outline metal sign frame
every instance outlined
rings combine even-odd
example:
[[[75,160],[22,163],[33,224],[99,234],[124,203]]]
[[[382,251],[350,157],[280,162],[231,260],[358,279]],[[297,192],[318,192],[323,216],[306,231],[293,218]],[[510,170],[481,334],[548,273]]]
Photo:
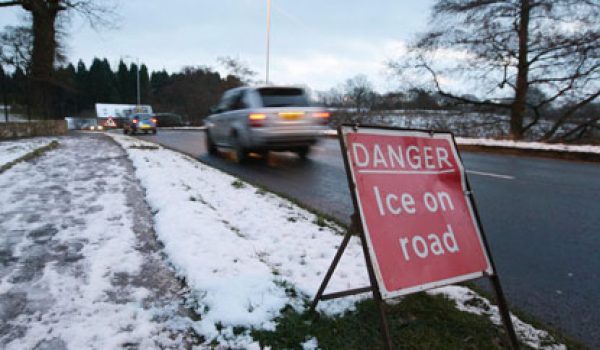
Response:
[[[366,226],[363,219],[363,214],[358,197],[355,181],[349,159],[344,131],[357,132],[361,129],[372,131],[376,130],[396,134],[400,132],[422,133],[429,135],[445,135],[451,141],[456,162],[460,169],[462,186],[465,190],[466,201],[483,249],[488,266],[486,270],[479,273],[467,275],[457,280],[449,279],[425,285],[418,288],[406,289],[404,293],[386,293],[386,297],[391,297],[413,293],[449,284],[481,277],[488,277],[492,283],[502,320],[507,332],[512,349],[519,350],[519,344],[499,278],[483,228],[471,188],[467,178],[454,136],[451,132],[439,132],[424,130],[385,127],[355,124],[345,124],[338,127],[338,135],[354,209],[351,226],[345,235],[339,248],[311,304],[310,311],[314,312],[319,301],[333,299],[371,291],[380,317],[383,339],[387,350],[393,348],[385,311],[385,302],[380,288],[381,282],[381,276],[377,276],[376,269],[373,265],[378,263],[371,256],[374,252],[365,233]],[[360,237],[371,286],[324,294],[325,289],[337,266],[350,239],[354,233]]]

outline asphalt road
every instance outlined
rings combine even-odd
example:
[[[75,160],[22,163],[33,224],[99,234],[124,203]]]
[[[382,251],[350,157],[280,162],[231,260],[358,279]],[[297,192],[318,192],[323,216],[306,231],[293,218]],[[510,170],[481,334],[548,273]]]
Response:
[[[481,154],[463,152],[462,156],[503,286],[509,303],[580,340],[593,348],[600,348],[600,165],[596,164],[503,155]],[[204,146],[204,131],[171,131],[161,130],[157,135],[140,137],[186,153],[208,164],[244,179],[267,187],[274,191],[295,198],[310,206],[348,223],[352,205],[338,143],[333,139],[323,140],[315,149],[308,161],[302,161],[291,153],[272,153],[268,159],[255,158],[243,165],[236,164],[224,151],[220,157],[208,156]]]

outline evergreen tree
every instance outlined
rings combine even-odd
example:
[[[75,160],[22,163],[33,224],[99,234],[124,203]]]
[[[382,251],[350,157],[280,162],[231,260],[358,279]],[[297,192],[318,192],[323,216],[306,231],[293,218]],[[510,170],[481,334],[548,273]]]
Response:
[[[120,103],[125,103],[130,102],[133,98],[134,93],[135,89],[135,81],[131,81],[130,73],[125,63],[120,59],[116,76],[116,81],[117,87],[119,94],[119,99]]]

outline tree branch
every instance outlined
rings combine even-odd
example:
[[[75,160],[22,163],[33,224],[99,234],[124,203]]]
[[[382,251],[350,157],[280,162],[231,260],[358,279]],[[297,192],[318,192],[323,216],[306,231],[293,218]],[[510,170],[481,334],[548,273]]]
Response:
[[[5,2],[0,2],[0,7],[4,7],[15,6],[21,5],[21,2],[19,1],[9,1]]]
[[[542,140],[547,141],[553,136],[556,132],[577,110],[595,100],[600,94],[600,90],[597,91],[578,103],[572,106],[557,120],[553,126],[542,138]]]

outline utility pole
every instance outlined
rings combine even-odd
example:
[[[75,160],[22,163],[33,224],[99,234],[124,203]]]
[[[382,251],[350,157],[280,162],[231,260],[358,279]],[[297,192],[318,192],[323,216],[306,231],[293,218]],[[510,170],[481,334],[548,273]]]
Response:
[[[137,105],[138,107],[141,105],[141,101],[140,84],[140,72],[139,57],[137,60],[137,80]]]
[[[270,33],[271,11],[271,0],[267,0],[267,22],[266,43],[266,77],[265,82],[268,86],[269,82],[269,66],[270,44]]]

